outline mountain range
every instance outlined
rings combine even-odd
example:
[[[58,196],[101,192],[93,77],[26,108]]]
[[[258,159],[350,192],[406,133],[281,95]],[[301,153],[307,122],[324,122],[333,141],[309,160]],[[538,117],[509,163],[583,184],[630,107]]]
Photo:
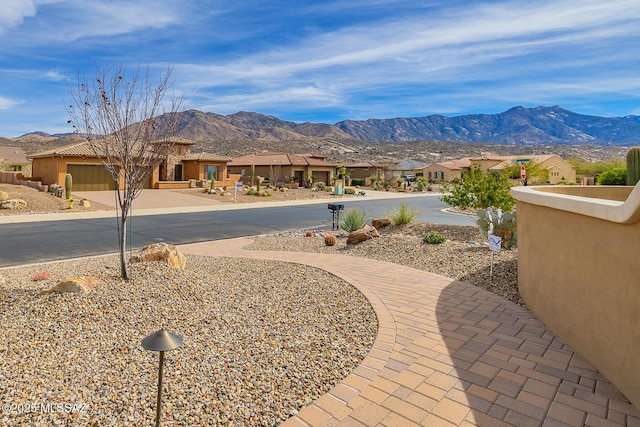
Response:
[[[336,157],[353,158],[357,154],[396,155],[397,147],[407,147],[404,154],[408,156],[419,147],[426,147],[432,151],[441,151],[456,144],[476,146],[482,145],[527,146],[530,152],[535,148],[561,145],[570,146],[621,147],[640,144],[640,116],[606,117],[582,115],[556,106],[528,108],[518,106],[498,114],[478,114],[450,117],[439,115],[405,118],[357,120],[346,120],[334,124],[285,121],[273,116],[250,112],[242,112],[226,115],[190,110],[179,113],[178,136],[196,141],[195,152],[199,149],[230,156],[243,155],[253,151],[319,152]],[[30,153],[74,140],[71,134],[51,135],[41,132],[32,132],[21,137],[8,139],[0,138],[0,145],[22,145],[25,152]]]

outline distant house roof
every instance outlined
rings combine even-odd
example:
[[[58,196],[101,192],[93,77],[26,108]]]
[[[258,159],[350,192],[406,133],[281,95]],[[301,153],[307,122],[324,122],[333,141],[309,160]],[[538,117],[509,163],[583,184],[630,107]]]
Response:
[[[88,141],[82,141],[77,143],[72,144],[36,153],[29,156],[31,158],[43,158],[55,156],[77,156],[96,157],[96,156]],[[191,145],[196,144],[192,141],[179,138],[168,138],[167,140],[157,141],[160,142],[170,142],[179,145]]]
[[[425,163],[410,159],[402,159],[397,164],[390,167],[391,170],[402,171],[408,171],[425,167],[426,165]]]
[[[228,165],[232,167],[247,166],[251,165],[260,166],[326,166],[335,167],[335,165],[325,161],[326,156],[311,153],[293,154],[274,152],[260,152],[238,157],[231,160]]]
[[[383,165],[379,163],[375,162],[355,162],[357,163],[353,163],[345,164],[344,168],[376,168],[383,167]]]
[[[229,162],[231,159],[215,154],[204,152],[199,153],[192,153],[186,157],[182,159],[185,161],[202,161],[223,162]]]
[[[95,157],[94,153],[86,140],[81,142],[72,144],[36,153],[29,156],[31,158],[43,158],[55,156],[82,156],[82,155]]]
[[[438,162],[423,166],[419,169],[424,169],[431,166],[435,165],[450,170],[459,170],[466,169],[470,168],[471,164],[470,158],[462,158],[464,159],[450,160],[451,161]]]
[[[29,162],[24,152],[21,147],[0,146],[0,160],[3,160],[12,164],[28,164]]]

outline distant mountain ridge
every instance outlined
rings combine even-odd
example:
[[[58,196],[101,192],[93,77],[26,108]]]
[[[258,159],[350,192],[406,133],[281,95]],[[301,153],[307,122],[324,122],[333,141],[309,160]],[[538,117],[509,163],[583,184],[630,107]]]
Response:
[[[640,116],[616,117],[612,118],[583,115],[563,109],[558,106],[527,108],[519,106],[498,114],[478,114],[450,117],[435,115],[417,118],[373,119],[359,121],[345,120],[335,125],[353,138],[369,141],[408,141],[427,140],[526,145],[561,144],[627,145],[640,142]]]
[[[425,144],[431,147],[428,151],[453,152],[455,144],[464,144],[478,147],[489,144],[504,147],[499,151],[505,151],[507,146],[515,148],[525,146],[529,152],[536,146],[539,152],[548,146],[621,147],[640,144],[640,116],[604,117],[583,115],[563,109],[558,106],[527,108],[519,106],[498,114],[477,114],[452,117],[433,115],[422,117],[341,121],[334,125],[323,123],[300,123],[285,121],[273,116],[250,112],[239,112],[227,115],[191,110],[175,113],[179,115],[178,136],[197,142],[192,151],[208,151],[232,157],[257,151],[314,152],[341,157],[359,159],[366,153],[371,156],[401,156],[420,157]],[[42,132],[33,132],[17,138],[0,138],[0,145],[18,145],[28,154],[75,142],[81,139],[72,133],[52,135]],[[163,116],[157,118],[161,126]]]

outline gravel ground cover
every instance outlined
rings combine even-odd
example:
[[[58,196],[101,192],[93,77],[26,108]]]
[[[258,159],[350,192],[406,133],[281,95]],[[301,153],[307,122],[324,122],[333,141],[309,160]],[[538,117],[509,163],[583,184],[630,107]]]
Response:
[[[0,209],[0,215],[10,215],[44,213],[67,213],[102,210],[114,210],[108,206],[92,202],[89,207],[83,207],[79,205],[79,200],[75,200],[73,208],[70,210],[67,200],[47,193],[41,192],[36,189],[26,186],[7,184],[0,184],[0,191],[6,192],[10,199],[21,199],[27,202],[27,207],[13,210],[5,209]]]
[[[304,237],[304,231],[269,235],[256,238],[247,248],[257,250],[280,250],[331,253],[371,258],[398,264],[443,275],[447,277],[468,282],[497,294],[521,306],[525,306],[519,294],[517,286],[517,249],[505,250],[493,255],[493,274],[491,275],[492,254],[484,237],[479,234],[478,227],[445,225],[424,223],[412,223],[402,226],[389,226],[378,231],[382,236],[354,245],[346,245],[346,233],[331,232],[338,237],[336,246],[324,246],[324,236],[328,231],[316,230],[313,237]],[[431,229],[440,232],[447,240],[441,244],[426,244],[422,239]]]
[[[0,426],[49,426],[53,425],[92,426],[152,425],[155,415],[158,355],[141,348],[141,339],[163,327],[185,338],[183,347],[166,353],[163,425],[216,426],[274,426],[329,390],[361,362],[374,342],[378,327],[375,314],[365,297],[347,283],[323,271],[309,267],[275,262],[190,256],[184,271],[170,269],[162,263],[132,264],[132,280],[121,282],[117,256],[109,256],[0,270],[0,322],[4,331],[0,347],[0,402],[15,406],[16,411],[0,413]],[[40,291],[69,276],[90,275],[103,281],[90,294],[38,295]],[[73,411],[24,413],[24,404],[78,404]],[[36,282],[31,279],[39,272],[46,272],[51,279]]]

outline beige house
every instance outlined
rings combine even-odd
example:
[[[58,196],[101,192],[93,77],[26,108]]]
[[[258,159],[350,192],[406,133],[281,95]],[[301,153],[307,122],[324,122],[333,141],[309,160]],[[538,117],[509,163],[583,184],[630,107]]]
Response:
[[[329,185],[335,176],[337,164],[326,162],[326,156],[311,153],[295,154],[290,154],[274,152],[259,152],[235,158],[228,163],[229,174],[239,174],[247,179],[251,174],[251,169],[253,164],[255,176],[267,179],[274,184],[278,182],[287,183],[294,181],[302,184],[310,181],[317,182],[322,182]]]
[[[350,176],[353,179],[362,179],[366,180],[370,177],[374,176],[378,178],[382,178],[384,176],[385,166],[384,164],[376,162],[359,162],[353,163],[345,164],[346,174]]]
[[[85,141],[31,155],[33,176],[46,185],[57,184],[63,184],[67,173],[72,174],[74,191],[85,191],[110,190],[116,189],[116,184],[108,170],[104,167],[87,142]],[[191,154],[189,149],[194,143],[188,140],[176,139],[171,141],[175,146],[172,154],[153,170],[148,181],[143,184],[143,188],[187,188],[207,179],[211,173],[215,174],[217,185],[232,185],[239,177],[228,176],[226,164],[229,159],[207,153]]]
[[[419,169],[415,175],[422,176],[430,182],[451,182],[461,180],[463,173],[467,173],[470,169],[471,163],[469,158],[463,158],[463,159],[447,161],[430,164]]]
[[[0,170],[21,172],[25,176],[31,176],[31,163],[27,158],[22,148],[9,146],[0,146]]]
[[[476,158],[468,157],[457,160],[435,163],[422,168],[422,175],[431,182],[450,182],[462,179],[463,174],[468,174],[472,167],[478,167],[483,173],[487,173],[491,171],[501,171],[516,164],[533,162],[549,172],[547,184],[557,184],[562,181],[571,182],[576,182],[576,171],[575,167],[560,157],[554,154],[547,155],[494,156]]]
[[[548,180],[545,184],[557,184],[562,181],[571,182],[576,182],[576,168],[556,154],[547,154],[544,155],[501,156],[484,158],[475,158],[471,159],[472,164],[479,166],[481,170],[485,173],[489,171],[499,171],[519,163],[536,163],[540,168],[549,172]]]

